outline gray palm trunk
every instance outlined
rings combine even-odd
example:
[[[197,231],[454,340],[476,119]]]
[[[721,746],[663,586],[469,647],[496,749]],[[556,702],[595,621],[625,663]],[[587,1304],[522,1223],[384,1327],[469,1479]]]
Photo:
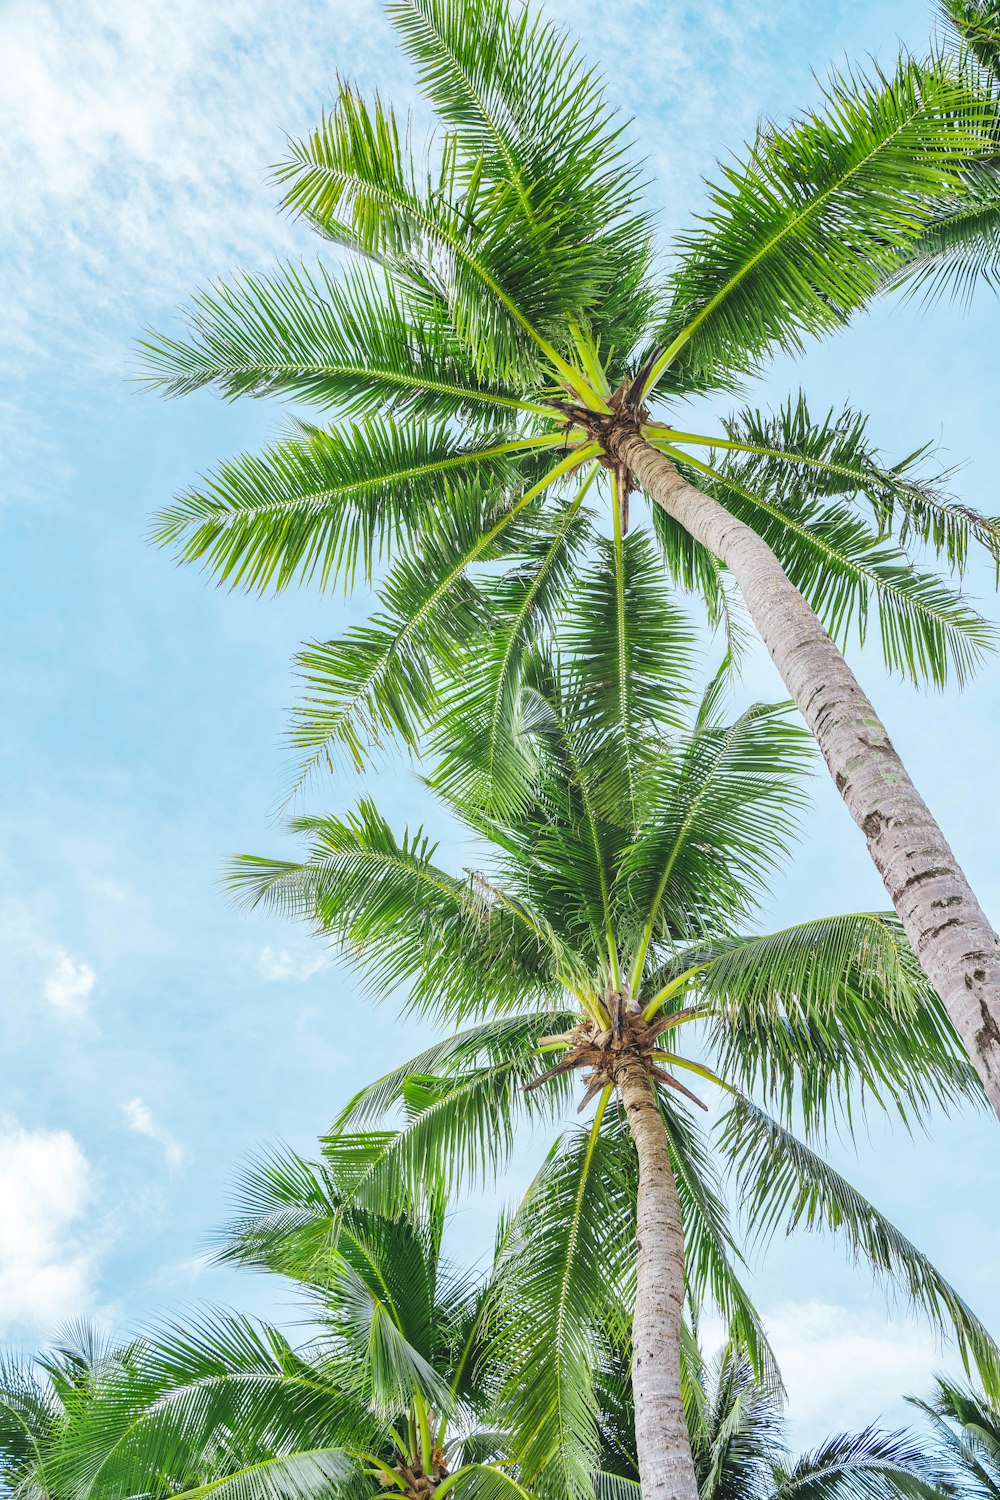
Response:
[[[749,527],[683,478],[672,462],[649,445],[635,429],[621,425],[609,436],[608,449],[633,472],[653,500],[728,568],[788,690],[817,741],[840,794],[865,837],[871,855],[927,977],[937,989],[981,1079],[992,1106],[1000,1116],[1000,943],[933,815],[914,786],[881,721],[844,658],[810,606],[786,576],[771,548]]]
[[[681,1393],[680,1367],[684,1285],[684,1239],[680,1205],[663,1122],[646,1069],[636,1061],[620,1070],[617,1080],[638,1160],[636,1293],[633,1326],[633,1383],[637,1455],[643,1500],[698,1500],[698,1491]]]

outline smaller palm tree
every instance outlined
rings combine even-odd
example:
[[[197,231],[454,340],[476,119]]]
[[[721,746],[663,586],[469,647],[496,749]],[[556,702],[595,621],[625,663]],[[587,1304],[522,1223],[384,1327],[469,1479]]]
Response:
[[[934,1395],[926,1401],[911,1397],[909,1402],[926,1417],[931,1426],[935,1444],[939,1479],[943,1495],[962,1496],[962,1500],[1000,1500],[1000,1403],[975,1388],[940,1377],[936,1380]]]
[[[31,1365],[10,1361],[0,1373],[0,1490],[47,1500],[167,1500],[329,1500],[390,1492],[421,1500],[436,1496],[522,1497],[517,1481],[494,1461],[501,1437],[483,1428],[489,1387],[477,1374],[479,1342],[490,1282],[451,1267],[442,1256],[443,1198],[432,1194],[391,1219],[344,1202],[341,1187],[328,1168],[314,1168],[288,1152],[269,1157],[245,1177],[240,1227],[223,1257],[289,1275],[304,1290],[313,1338],[296,1349],[278,1329],[228,1312],[212,1311],[120,1348],[105,1345],[87,1331]],[[372,1144],[361,1137],[354,1144],[362,1159]]]
[[[714,1299],[763,1374],[772,1366],[765,1336],[738,1276],[739,1256],[719,1183],[720,1166],[734,1174],[751,1234],[826,1225],[957,1335],[988,1381],[998,1379],[997,1351],[985,1329],[917,1248],[822,1159],[815,1147],[838,1112],[850,1127],[852,1090],[906,1114],[981,1091],[943,1010],[893,918],[864,912],[764,934],[749,926],[767,876],[788,850],[800,798],[805,740],[779,710],[756,706],[730,725],[722,722],[715,683],[685,732],[671,681],[676,633],[655,606],[634,629],[626,663],[604,649],[611,584],[595,579],[560,658],[536,657],[508,719],[499,758],[484,746],[475,704],[456,703],[443,728],[435,785],[447,806],[488,848],[488,868],[461,876],[440,865],[422,831],[396,835],[369,801],[345,817],[307,817],[292,825],[310,841],[304,862],[240,859],[233,880],[247,898],[308,920],[362,970],[380,997],[406,983],[410,1008],[465,1027],[361,1092],[339,1119],[326,1147],[335,1168],[343,1162],[342,1132],[378,1128],[373,1155],[353,1177],[352,1196],[390,1213],[400,1180],[417,1196],[426,1182],[492,1179],[508,1162],[519,1118],[559,1120],[573,1080],[582,1075],[579,1110],[595,1107],[586,1124],[563,1133],[516,1215],[501,1258],[492,1352],[506,1372],[498,1404],[526,1481],[537,1487],[557,1468],[559,1495],[590,1500],[600,1408],[590,1354],[595,1319],[605,1314],[605,1286],[632,1279],[633,1384],[644,1500],[694,1500],[697,1491],[681,1397],[683,1300]],[[481,785],[499,761],[511,793],[503,820],[484,811]],[[704,1088],[720,1090],[722,1109],[711,1139],[693,1114]]]

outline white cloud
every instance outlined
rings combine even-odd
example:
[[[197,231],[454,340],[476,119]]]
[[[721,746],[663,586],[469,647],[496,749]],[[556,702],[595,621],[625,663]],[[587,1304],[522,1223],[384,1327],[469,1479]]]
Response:
[[[326,965],[326,957],[311,950],[295,953],[287,949],[276,949],[268,945],[260,950],[257,961],[258,973],[267,982],[302,982],[310,978]]]
[[[70,1019],[79,1019],[87,1013],[89,998],[96,982],[96,973],[89,963],[75,960],[61,947],[55,950],[54,962],[44,983],[45,998],[56,1011]]]
[[[70,1317],[82,1315],[93,1306],[94,1251],[79,1238],[78,1225],[93,1198],[92,1170],[75,1137],[65,1130],[27,1130],[10,1121],[0,1123],[0,1319],[0,1335],[23,1331],[44,1332]]]
[[[925,1324],[904,1318],[889,1318],[873,1308],[859,1310],[818,1300],[788,1301],[762,1315],[786,1387],[791,1440],[798,1449],[814,1445],[834,1431],[862,1428],[875,1421],[888,1426],[905,1425],[912,1419],[902,1397],[926,1394],[934,1373],[955,1363],[952,1351],[943,1350],[933,1331]],[[703,1347],[714,1352],[723,1340],[722,1326],[712,1319],[702,1324]]]
[[[140,1097],[135,1097],[122,1105],[122,1112],[128,1131],[147,1137],[159,1144],[171,1169],[177,1171],[184,1161],[184,1149],[172,1134],[156,1120],[151,1110]]]

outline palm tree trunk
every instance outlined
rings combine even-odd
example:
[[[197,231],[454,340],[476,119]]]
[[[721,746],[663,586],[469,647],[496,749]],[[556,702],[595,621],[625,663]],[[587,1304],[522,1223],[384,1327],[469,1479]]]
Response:
[[[608,443],[609,451],[631,469],[653,500],[728,567],[786,686],[819,745],[838,790],[867,841],[867,846],[927,977],[937,989],[981,1079],[992,1107],[1000,1114],[1000,943],[944,836],[909,777],[873,707],[844,658],[806,601],[786,576],[770,547],[750,528],[684,479],[670,460],[649,445],[634,429],[616,428]]]
[[[633,1330],[633,1384],[637,1451],[643,1500],[699,1500],[681,1393],[680,1351],[684,1285],[684,1242],[680,1206],[664,1127],[648,1076],[641,1064],[633,1063],[622,1070],[617,1079],[638,1159],[639,1177],[637,1200],[637,1280]]]

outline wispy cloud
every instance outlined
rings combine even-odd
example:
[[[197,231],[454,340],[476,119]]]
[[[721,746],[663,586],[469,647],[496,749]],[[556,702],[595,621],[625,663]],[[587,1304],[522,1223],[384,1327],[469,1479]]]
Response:
[[[92,1170],[81,1148],[71,1133],[60,1129],[27,1130],[10,1121],[0,1124],[0,1255],[0,1335],[23,1331],[44,1332],[71,1316],[79,1316],[92,1308],[95,1249],[80,1233],[80,1223],[93,1198]]]
[[[69,1019],[79,1020],[88,1013],[90,996],[96,983],[96,972],[88,962],[75,960],[66,950],[60,947],[55,952],[52,966],[44,982],[44,995],[49,1004],[59,1013]]]
[[[277,949],[269,945],[260,950],[257,961],[258,972],[263,980],[270,982],[302,982],[310,978],[327,965],[326,956],[309,949],[294,952],[286,948]]]
[[[174,1172],[183,1164],[185,1154],[184,1149],[171,1132],[157,1121],[148,1105],[138,1096],[122,1104],[122,1112],[127,1129],[136,1134],[147,1137],[155,1142],[161,1147],[168,1165]]]

